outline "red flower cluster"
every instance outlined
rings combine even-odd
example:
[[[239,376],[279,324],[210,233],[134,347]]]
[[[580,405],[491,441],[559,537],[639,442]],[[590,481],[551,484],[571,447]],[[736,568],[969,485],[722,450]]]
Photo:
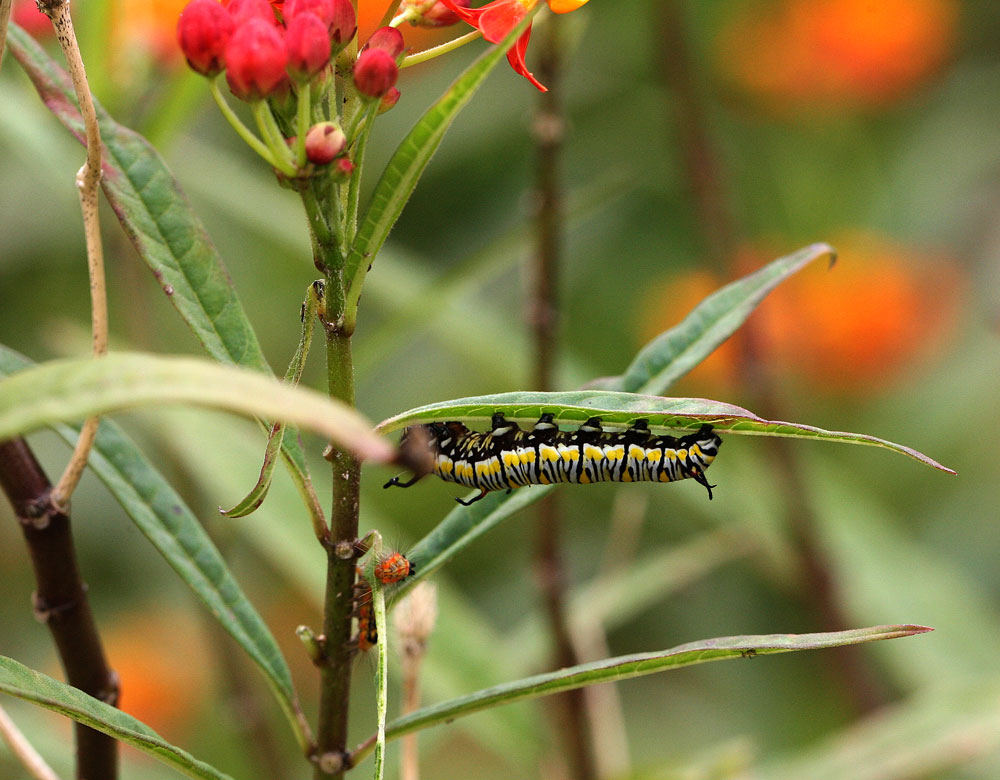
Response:
[[[195,71],[211,77],[225,69],[228,84],[235,95],[244,100],[260,100],[287,88],[289,76],[300,82],[309,81],[323,70],[334,55],[353,37],[356,30],[356,15],[350,0],[289,0],[283,6],[280,21],[268,0],[232,0],[226,7],[213,0],[191,0],[178,19],[178,40],[188,62]]]

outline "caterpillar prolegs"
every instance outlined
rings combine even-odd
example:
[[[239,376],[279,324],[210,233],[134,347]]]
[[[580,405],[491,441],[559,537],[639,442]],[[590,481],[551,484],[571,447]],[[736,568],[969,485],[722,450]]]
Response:
[[[458,421],[412,426],[403,431],[400,448],[428,446],[433,456],[433,472],[444,480],[480,489],[480,495],[468,501],[456,499],[461,504],[468,505],[484,497],[487,492],[537,484],[615,482],[669,482],[691,478],[706,488],[711,499],[713,485],[709,484],[704,473],[716,456],[722,441],[706,423],[696,432],[680,438],[652,435],[646,418],[637,420],[628,429],[620,432],[604,432],[600,417],[592,417],[573,432],[560,431],[552,414],[543,414],[533,428],[525,430],[496,412],[490,432],[474,432]],[[420,474],[403,483],[396,476],[383,486],[409,487],[421,478]]]

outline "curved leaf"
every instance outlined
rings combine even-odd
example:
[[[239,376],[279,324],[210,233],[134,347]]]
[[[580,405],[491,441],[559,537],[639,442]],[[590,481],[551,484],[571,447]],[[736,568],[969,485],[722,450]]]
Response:
[[[352,319],[370,263],[385,241],[453,120],[466,105],[492,70],[503,58],[510,47],[531,23],[537,7],[498,43],[487,50],[461,74],[436,103],[432,105],[400,143],[380,177],[345,263],[344,279],[348,280],[347,319]]]
[[[584,664],[503,684],[422,709],[393,721],[386,726],[386,738],[393,739],[413,731],[496,706],[552,694],[585,686],[632,678],[667,670],[706,662],[803,650],[811,650],[909,636],[926,632],[933,629],[915,625],[889,625],[827,633],[754,635],[726,637],[696,641],[663,651],[622,656]],[[370,748],[367,742],[355,754],[355,759],[363,756]]]
[[[818,243],[804,248],[786,257],[781,258],[750,274],[717,290],[698,304],[679,325],[661,334],[640,350],[622,377],[613,386],[605,381],[601,388],[656,395],[662,394],[677,380],[700,363],[741,326],[765,296],[784,280],[818,258],[829,257],[832,265],[836,253],[829,245]]]
[[[951,474],[955,472],[914,449],[869,435],[827,430],[803,424],[766,420],[743,408],[722,402],[697,398],[670,398],[600,390],[584,390],[564,392],[515,392],[457,399],[418,407],[385,420],[375,428],[384,433],[413,424],[442,420],[459,420],[487,427],[494,412],[503,412],[509,421],[533,425],[543,413],[552,413],[559,424],[578,425],[595,416],[600,416],[605,427],[624,428],[641,418],[648,418],[650,428],[656,430],[670,429],[695,430],[704,424],[710,424],[718,431],[736,434],[807,438],[880,447],[904,454],[934,468]]]
[[[0,439],[19,435],[56,422],[81,419],[118,410],[152,404],[179,403],[215,407],[248,415],[282,419],[314,429],[362,459],[389,462],[396,453],[390,442],[372,433],[367,422],[356,410],[313,391],[286,385],[258,372],[187,357],[164,357],[138,353],[116,353],[97,359],[88,358],[54,361],[24,370],[0,382]]]
[[[139,529],[227,631],[261,669],[285,712],[303,748],[309,742],[298,718],[299,709],[289,669],[269,629],[242,591],[207,533],[181,497],[120,428],[109,420],[102,420],[87,464],[101,480]],[[0,345],[0,378],[30,368],[31,361]],[[51,426],[72,448],[76,443],[79,428],[59,424]]]
[[[185,751],[167,742],[154,731],[133,717],[73,687],[32,670],[9,658],[0,656],[0,691],[35,704],[63,715],[123,742],[131,745],[158,760],[172,766],[187,776],[204,780],[232,780],[230,776],[195,758]]]
[[[222,514],[234,518],[243,517],[255,511],[263,502],[269,491],[278,454],[284,440],[285,424],[278,422],[271,425],[268,435],[264,457],[257,482],[246,496],[229,510],[220,509]],[[287,369],[284,379],[289,385],[295,386],[299,384],[311,346],[314,327],[321,298],[324,294],[324,284],[322,279],[309,284],[302,306],[300,317],[302,325],[299,343]]]
[[[128,236],[175,308],[213,359],[273,374],[220,257],[196,213],[192,209],[180,187],[156,150],[140,135],[118,123],[95,101],[104,149],[102,190]],[[11,52],[28,75],[46,106],[78,140],[85,144],[85,132],[70,79],[63,69],[23,30],[11,24],[9,39]],[[282,442],[282,453],[297,488],[313,514],[321,512],[312,487],[305,456],[294,431],[288,431]]]

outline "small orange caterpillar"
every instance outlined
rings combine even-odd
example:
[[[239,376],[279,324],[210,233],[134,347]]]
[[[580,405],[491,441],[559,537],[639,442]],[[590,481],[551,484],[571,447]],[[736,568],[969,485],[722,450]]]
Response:
[[[358,622],[358,633],[356,638],[357,646],[360,651],[365,652],[377,644],[378,640],[378,635],[372,603],[372,587],[362,573],[361,567],[356,567],[356,573],[357,579],[354,586],[354,600],[355,610]]]
[[[374,576],[383,584],[391,584],[399,582],[416,573],[415,567],[402,553],[392,552],[381,556],[374,565]]]

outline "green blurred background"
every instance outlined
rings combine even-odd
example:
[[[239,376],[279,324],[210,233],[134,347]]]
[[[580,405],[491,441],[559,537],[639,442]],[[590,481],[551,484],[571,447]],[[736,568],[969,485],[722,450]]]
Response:
[[[627,778],[1000,778],[1000,538],[998,532],[1000,250],[1000,6],[990,0],[794,0],[698,2],[597,0],[558,19],[565,53],[565,261],[560,273],[560,387],[622,371],[647,338],[675,323],[714,287],[813,241],[829,241],[842,252],[837,268],[811,268],[770,297],[745,331],[672,391],[729,401],[775,418],[877,435],[915,447],[959,471],[953,478],[882,450],[801,441],[777,448],[768,440],[731,436],[711,472],[719,486],[710,504],[699,486],[603,485],[563,490],[564,550],[581,645],[594,658],[670,647],[693,639],[748,633],[803,632],[910,621],[935,627],[935,633],[845,652],[825,651],[690,668],[596,690],[597,744],[605,776]],[[456,121],[368,279],[357,335],[358,404],[373,421],[416,405],[460,396],[530,388],[532,346],[524,321],[531,244],[534,90],[503,65]],[[298,338],[300,301],[314,275],[300,206],[223,124],[201,81],[178,66],[170,44],[178,3],[80,0],[75,11],[96,93],[119,120],[150,134],[208,226],[275,369],[283,370]],[[112,662],[123,677],[123,706],[196,755],[239,777],[272,776],[247,747],[239,712],[245,687],[263,697],[265,687],[96,481],[87,475],[72,505],[82,565]],[[73,175],[84,157],[7,56],[0,78],[0,341],[38,360],[87,352],[90,305]],[[119,416],[203,519],[285,650],[307,709],[315,705],[315,677],[292,632],[299,623],[317,624],[324,562],[290,483],[281,475],[264,507],[249,519],[224,521],[215,508],[237,502],[256,479],[264,438],[252,424],[216,414],[159,409]],[[441,603],[424,682],[433,702],[548,668],[548,643],[533,578],[534,514],[529,510],[471,547],[435,577]],[[516,705],[430,730],[420,738],[425,778],[562,777],[561,742],[544,702]],[[113,349],[201,353],[105,208]],[[30,612],[32,577],[17,524],[5,502],[0,505],[0,653],[59,676],[51,642]],[[430,479],[407,491],[381,491],[389,470],[366,468],[361,520],[405,551],[453,507],[454,489]],[[450,57],[404,72],[399,105],[378,120],[366,185],[416,118],[481,48],[478,42]],[[10,702],[15,717],[65,775],[69,728],[58,719]],[[359,742],[373,729],[372,663],[358,663],[353,734]],[[53,476],[68,454],[51,436],[30,439]],[[288,777],[306,775],[275,713],[271,713]],[[127,777],[167,777],[167,771],[129,753]],[[321,388],[324,361],[314,353],[304,381]],[[8,754],[0,751],[0,777],[20,777]],[[320,442],[310,441],[314,474],[323,474]],[[361,2],[362,17],[371,25],[383,4]]]

